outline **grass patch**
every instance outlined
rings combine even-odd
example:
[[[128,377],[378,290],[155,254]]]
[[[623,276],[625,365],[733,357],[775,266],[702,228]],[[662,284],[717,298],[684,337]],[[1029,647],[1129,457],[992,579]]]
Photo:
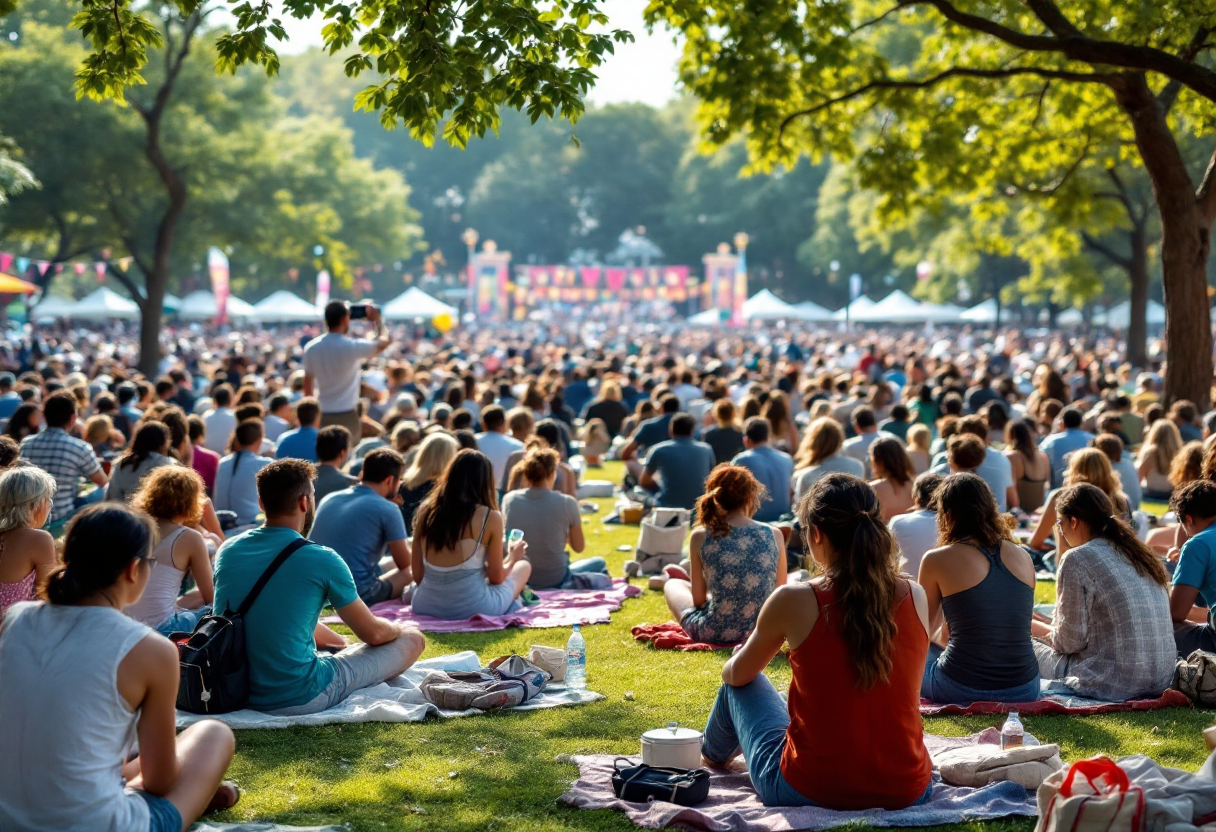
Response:
[[[590,705],[523,713],[504,713],[403,725],[370,724],[237,732],[237,755],[230,773],[245,792],[236,810],[215,817],[227,821],[263,820],[296,825],[348,824],[355,832],[394,830],[626,830],[635,828],[619,813],[579,811],[555,803],[577,773],[574,766],[557,760],[558,755],[582,753],[638,754],[640,733],[673,720],[698,728],[704,727],[726,654],[656,651],[631,639],[631,626],[670,620],[661,593],[646,591],[641,597],[628,600],[608,625],[586,627],[589,687],[608,698]],[[1212,722],[1212,712],[1173,710],[1080,718],[1055,716],[1024,718],[1028,730],[1045,741],[1060,742],[1066,758],[1147,753],[1165,765],[1196,769],[1206,757],[1200,731]],[[569,633],[563,630],[510,630],[471,634],[428,634],[427,657],[474,649],[484,661],[511,652],[526,653],[531,644],[563,646]],[[618,545],[637,543],[638,527],[602,525],[612,500],[600,500],[601,512],[587,517],[587,554],[606,557],[615,576],[630,553],[616,551]],[[929,717],[924,726],[931,733],[959,736],[1001,723],[1002,717]],[[986,832],[1027,832],[1033,820],[962,824]],[[768,671],[777,686],[789,685],[789,664],[779,656]],[[1036,602],[1053,602],[1055,584],[1039,584]],[[619,478],[619,465],[608,465],[604,478]]]

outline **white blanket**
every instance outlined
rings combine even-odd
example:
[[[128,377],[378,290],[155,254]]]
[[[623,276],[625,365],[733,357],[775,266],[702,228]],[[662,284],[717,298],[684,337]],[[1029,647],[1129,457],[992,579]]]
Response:
[[[429,670],[475,670],[483,666],[475,652],[465,651],[461,653],[421,660],[401,676],[384,683],[357,691],[335,707],[319,713],[300,716],[275,716],[251,710],[242,710],[213,717],[236,729],[263,729],[348,723],[384,722],[389,723],[420,722],[432,713],[445,718],[481,714],[480,710],[445,711],[426,700],[417,687]],[[553,685],[532,701],[513,709],[522,711],[582,704],[603,699],[603,695],[586,690],[575,690]],[[208,717],[177,711],[177,728],[181,729]]]

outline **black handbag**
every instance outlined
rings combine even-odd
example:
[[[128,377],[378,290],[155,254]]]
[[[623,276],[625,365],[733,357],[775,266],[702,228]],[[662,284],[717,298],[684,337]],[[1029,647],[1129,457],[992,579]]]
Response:
[[[614,793],[618,798],[630,802],[644,803],[653,800],[669,802],[685,806],[694,806],[706,800],[709,794],[710,774],[704,769],[691,770],[676,768],[656,767],[643,764],[635,764],[627,758],[617,758],[614,762],[614,772],[612,776],[612,785]]]
[[[249,682],[244,623],[244,619],[271,577],[294,552],[312,542],[305,538],[298,538],[282,550],[259,578],[235,613],[228,609],[221,615],[207,615],[200,619],[193,633],[172,633],[169,638],[179,647],[180,679],[176,705],[179,710],[197,714],[223,714],[243,708],[249,701]]]

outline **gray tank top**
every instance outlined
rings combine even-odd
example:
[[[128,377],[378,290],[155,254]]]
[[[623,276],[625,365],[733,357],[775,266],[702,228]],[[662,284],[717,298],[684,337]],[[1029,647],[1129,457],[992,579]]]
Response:
[[[15,604],[6,613],[0,635],[0,779],[6,784],[0,791],[0,827],[6,832],[55,830],[59,832],[148,832],[150,823],[147,805],[141,796],[126,790],[120,767],[134,745],[138,713],[131,711],[117,689],[117,667],[135,645],[153,631],[113,608],[58,606],[35,602]]]

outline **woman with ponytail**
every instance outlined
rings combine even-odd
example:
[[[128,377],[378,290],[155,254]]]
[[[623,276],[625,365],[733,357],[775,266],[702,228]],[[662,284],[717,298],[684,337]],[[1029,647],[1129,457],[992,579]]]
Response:
[[[810,554],[825,573],[811,582],[779,586],[762,607],[755,629],[723,669],[723,681],[704,733],[702,751],[706,764],[721,767],[743,752],[758,796],[766,806],[821,806],[835,810],[902,809],[929,799],[932,766],[925,747],[919,708],[920,684],[929,642],[925,595],[919,586],[898,576],[896,543],[882,520],[876,494],[862,479],[835,472],[815,481],[797,509]],[[789,643],[792,677],[787,706],[763,672],[785,643]]]
[[[86,829],[97,832],[180,832],[207,811],[231,808],[239,798],[236,786],[220,781],[234,754],[233,732],[220,722],[205,719],[177,735],[174,723],[180,664],[174,644],[121,612],[139,599],[154,567],[150,555],[156,541],[155,523],[146,515],[118,503],[103,503],[80,511],[66,528],[62,566],[52,572],[40,593],[47,603],[20,603],[8,609],[0,634],[0,713],[0,757],[22,763],[10,768],[4,789],[0,789],[0,827],[9,832]],[[130,756],[137,738],[139,754]]]
[[[678,577],[668,578],[663,587],[666,600],[673,616],[695,642],[729,645],[742,641],[754,627],[761,607],[775,588],[786,583],[787,565],[783,535],[771,526],[752,519],[760,507],[765,488],[746,467],[720,464],[705,481],[705,494],[695,503],[699,525],[690,536],[689,581]]]
[[[1108,496],[1094,485],[1083,484],[1062,488],[1056,502],[1056,537],[1063,557],[1057,575],[1057,602],[1051,626],[1034,621],[1035,635],[1042,639],[1033,644],[1043,679],[1066,680],[1067,686],[1080,696],[1110,701],[1157,697],[1171,685],[1177,656],[1167,588],[1170,578],[1161,559],[1118,517]]]
[[[942,632],[946,647],[931,646],[920,695],[938,704],[965,704],[982,701],[1021,703],[1040,698],[1039,668],[1031,638],[1036,572],[1029,554],[1011,540],[1009,531],[998,512],[996,500],[985,481],[973,473],[958,473],[947,477],[934,497],[941,547],[927,552],[920,565],[919,582],[927,593],[929,618],[933,633]]]

